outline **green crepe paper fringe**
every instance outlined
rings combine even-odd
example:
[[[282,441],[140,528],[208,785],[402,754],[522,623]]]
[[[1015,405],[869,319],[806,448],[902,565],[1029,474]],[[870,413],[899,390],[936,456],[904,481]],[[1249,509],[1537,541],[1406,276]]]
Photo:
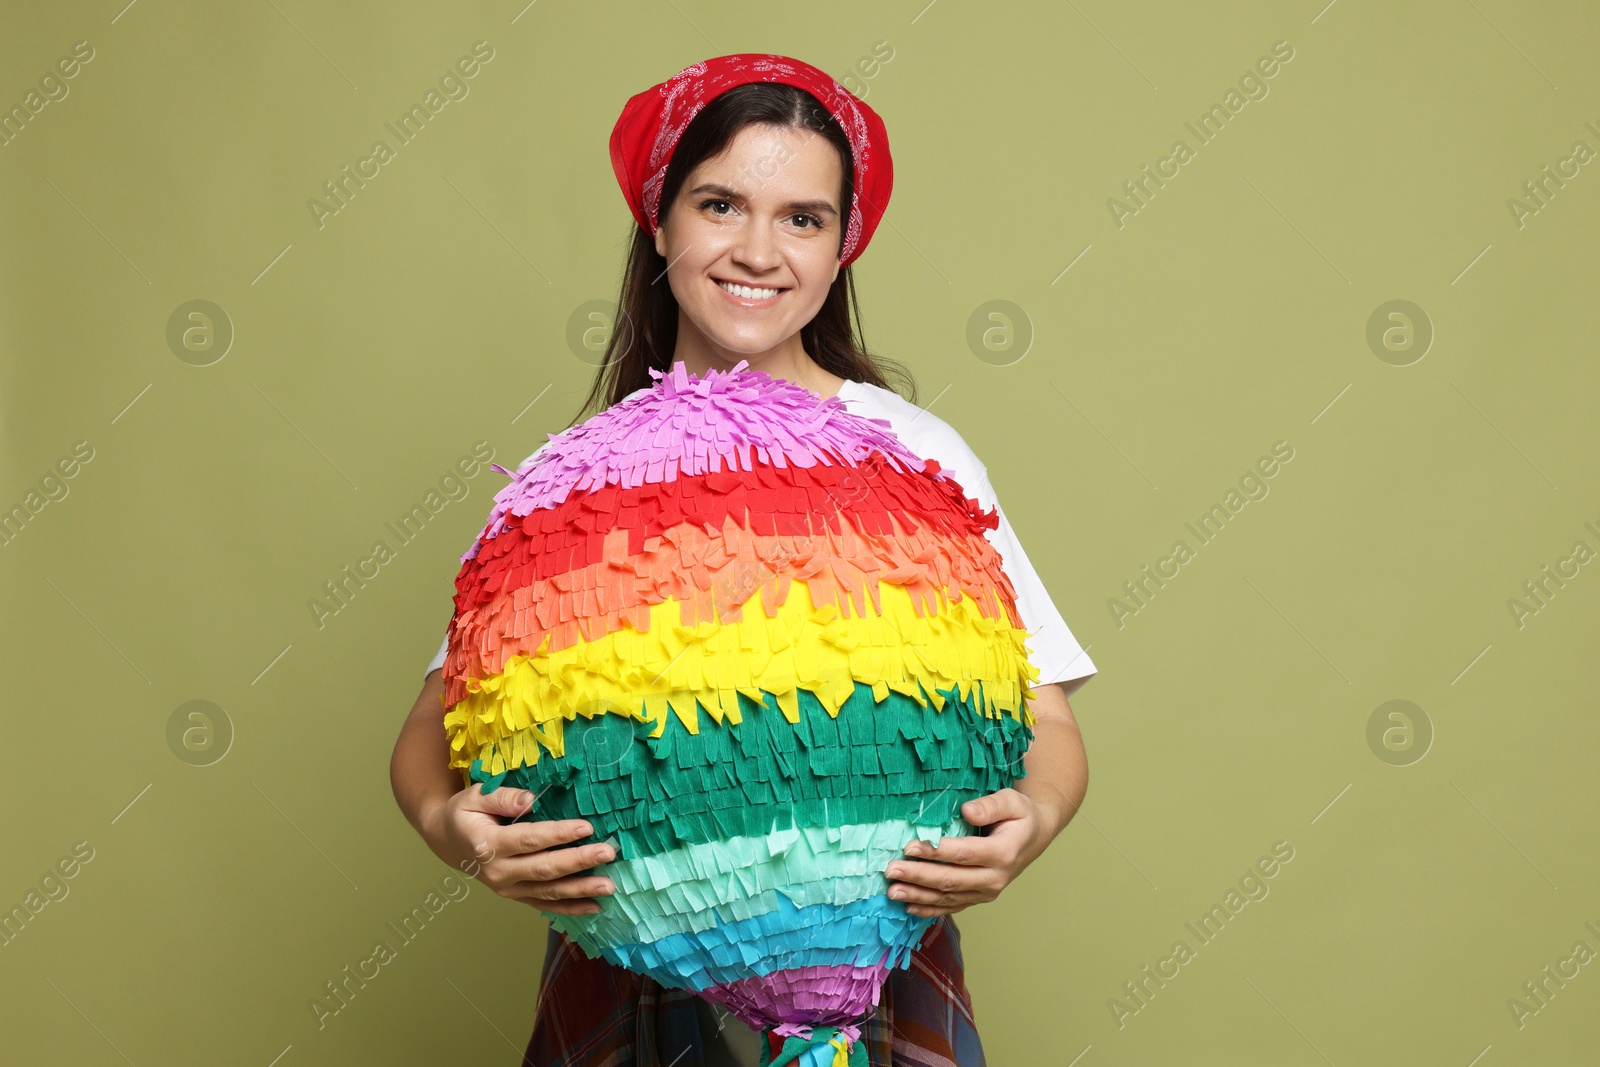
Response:
[[[596,838],[614,840],[620,859],[638,859],[690,845],[766,834],[795,827],[870,824],[902,819],[937,827],[958,819],[964,802],[1011,786],[1026,773],[1023,760],[1034,731],[1010,716],[986,717],[979,711],[980,685],[974,682],[964,702],[952,686],[942,711],[892,690],[882,702],[874,700],[871,686],[858,682],[835,719],[807,690],[798,690],[799,722],[791,725],[767,693],[759,703],[740,692],[741,723],[719,724],[697,705],[698,733],[693,733],[671,715],[660,738],[649,737],[656,724],[611,712],[564,723],[565,755],[490,776],[475,760],[466,780],[482,782],[485,794],[501,786],[531,790],[537,801],[519,821],[583,819],[595,826]]]
[[[904,819],[876,824],[778,829],[763,837],[738,837],[725,841],[691,845],[656,855],[595,866],[593,874],[612,879],[618,892],[596,898],[602,910],[600,914],[562,917],[567,933],[599,954],[600,946],[657,941],[674,934],[697,933],[779,910],[779,894],[800,908],[818,904],[846,905],[871,896],[887,894],[888,880],[883,873],[891,860],[904,856],[904,848],[914,837],[936,845],[943,836],[970,836],[972,826],[958,818],[943,826],[917,825]]]

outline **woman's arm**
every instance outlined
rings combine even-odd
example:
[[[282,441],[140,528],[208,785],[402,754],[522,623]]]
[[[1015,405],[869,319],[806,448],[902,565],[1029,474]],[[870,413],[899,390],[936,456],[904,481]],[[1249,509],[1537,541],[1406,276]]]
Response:
[[[592,914],[600,911],[595,896],[616,891],[611,879],[582,873],[615,858],[613,846],[603,843],[569,848],[574,842],[593,835],[593,826],[585,820],[541,820],[505,822],[527,814],[536,800],[527,790],[500,788],[484,795],[478,782],[462,789],[460,772],[449,767],[449,742],[443,726],[442,671],[428,673],[423,687],[402,728],[391,759],[391,785],[402,812],[438,857],[491,887],[498,894],[552,914]]]
[[[1036,718],[1034,737],[1023,760],[1027,775],[1015,784],[1016,790],[1028,796],[1048,816],[1043,827],[1047,831],[1046,846],[1069,823],[1079,809],[1087,790],[1088,774],[1086,755],[1080,731],[1061,683],[1035,687],[1035,697],[1029,706]]]
[[[1087,789],[1088,773],[1082,737],[1061,684],[1036,685],[1030,707],[1035,715],[1034,737],[1022,761],[1027,774],[1012,786],[963,804],[960,815],[970,824],[989,827],[986,836],[944,837],[936,848],[915,840],[905,849],[908,859],[896,860],[887,867],[890,898],[906,901],[909,913],[920,916],[952,914],[970,906],[995,900],[1047,847],[1078,811]]]
[[[432,826],[446,801],[462,788],[460,773],[449,768],[449,742],[443,726],[443,692],[442,670],[434,670],[427,675],[422,689],[403,726],[391,759],[391,783],[397,801],[403,813],[422,837],[433,847],[437,828]],[[441,859],[454,865],[464,858],[441,855]]]

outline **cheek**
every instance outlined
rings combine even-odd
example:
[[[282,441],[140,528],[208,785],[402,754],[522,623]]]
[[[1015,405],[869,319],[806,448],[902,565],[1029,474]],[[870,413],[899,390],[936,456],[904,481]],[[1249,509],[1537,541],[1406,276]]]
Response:
[[[823,305],[836,278],[837,257],[828,256],[820,264],[808,265],[802,277],[808,294],[808,302],[813,313]]]
[[[837,276],[843,269],[839,260],[839,242],[833,235],[829,235],[815,242],[818,247],[808,259],[807,271],[823,288],[827,288],[836,280]]]
[[[701,286],[699,277],[693,273],[674,270],[669,272],[667,280],[673,296],[680,307],[694,308],[704,303],[710,295]]]
[[[804,306],[797,306],[796,313],[799,323],[808,323],[817,315],[826,301],[829,289],[826,284],[822,283],[813,288],[810,292]]]
[[[691,224],[678,228],[673,240],[664,242],[663,257],[668,265],[668,277],[677,285],[680,280],[685,284],[704,279],[712,271],[713,265],[726,258],[725,238],[715,230],[696,226]]]

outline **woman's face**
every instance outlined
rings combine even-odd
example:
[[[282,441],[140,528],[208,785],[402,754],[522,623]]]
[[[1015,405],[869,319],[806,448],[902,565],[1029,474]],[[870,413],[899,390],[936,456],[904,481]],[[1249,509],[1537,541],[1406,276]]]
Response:
[[[668,281],[682,312],[678,331],[695,330],[716,350],[742,357],[766,353],[794,336],[815,317],[840,269],[838,259],[844,221],[839,214],[843,169],[837,150],[827,139],[811,131],[751,125],[742,129],[720,155],[706,159],[693,170],[659,226],[654,245],[668,263]],[[755,288],[732,293],[725,283]]]

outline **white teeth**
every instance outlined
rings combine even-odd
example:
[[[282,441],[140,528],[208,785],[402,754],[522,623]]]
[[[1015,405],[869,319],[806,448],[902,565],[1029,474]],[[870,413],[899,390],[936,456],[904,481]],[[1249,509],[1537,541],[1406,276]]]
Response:
[[[780,290],[776,288],[755,288],[719,281],[718,284],[731,293],[744,299],[765,299],[776,295]]]

